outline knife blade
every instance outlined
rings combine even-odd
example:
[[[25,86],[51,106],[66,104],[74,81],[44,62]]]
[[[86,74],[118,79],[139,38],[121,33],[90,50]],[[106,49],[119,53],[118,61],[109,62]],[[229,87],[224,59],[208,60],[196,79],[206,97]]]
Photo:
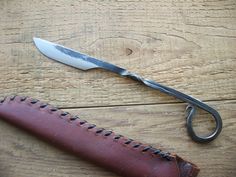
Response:
[[[109,63],[92,57],[79,52],[69,48],[64,47],[64,46],[53,43],[39,38],[33,38],[35,44],[41,53],[45,55],[45,56],[62,63],[83,70],[87,70],[96,68],[100,68],[105,69],[118,74],[127,71],[124,69]]]

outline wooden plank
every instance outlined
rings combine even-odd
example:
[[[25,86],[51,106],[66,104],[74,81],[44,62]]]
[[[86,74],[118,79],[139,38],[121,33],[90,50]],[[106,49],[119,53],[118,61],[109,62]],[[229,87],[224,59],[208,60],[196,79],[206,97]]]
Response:
[[[236,130],[236,101],[220,101],[218,102],[208,102],[219,110],[223,118],[224,127],[221,135],[214,141],[209,144],[195,144],[186,134],[185,122],[183,110],[185,104],[166,104],[150,105],[128,106],[93,108],[73,109],[64,109],[75,114],[79,114],[82,119],[86,119],[91,123],[95,123],[100,127],[111,128],[116,132],[143,142],[145,142],[157,147],[161,147],[171,152],[175,152],[181,156],[196,163],[202,169],[198,177],[231,177],[236,175],[236,170],[235,166],[236,162]],[[72,177],[78,176],[83,177],[119,177],[91,164],[57,149],[14,127],[0,120],[0,176],[7,177],[42,177],[46,176],[59,177],[65,176]],[[204,130],[210,131],[213,123],[207,119],[205,114],[201,112],[194,123],[197,129],[202,132]]]
[[[130,80],[121,78],[110,73],[95,70],[88,72],[83,72],[49,60],[40,54],[32,43],[32,37],[35,36],[56,42],[106,60],[124,67],[141,75],[155,80],[203,100],[226,100],[236,99],[236,57],[235,47],[236,43],[236,6],[234,0],[208,2],[202,1],[109,1],[65,1],[61,0],[50,2],[43,0],[30,2],[26,0],[14,1],[1,0],[0,5],[0,14],[1,18],[0,29],[1,44],[0,49],[0,70],[1,96],[9,95],[14,93],[36,97],[41,99],[48,98],[52,103],[64,107],[73,107],[115,105],[143,104],[177,102],[171,98],[152,90],[146,88]]]
[[[28,95],[51,103],[74,113],[78,112],[81,117],[106,128],[112,127],[117,132],[132,138],[158,146],[164,147],[171,152],[175,152],[199,165],[201,169],[200,177],[229,177],[236,176],[235,164],[236,134],[235,128],[236,104],[236,47],[236,4],[234,0],[196,1],[164,1],[158,0],[139,1],[131,0],[107,1],[91,0],[69,1],[59,0],[55,1],[37,0],[32,1],[22,0],[0,0],[0,97],[11,94]],[[84,72],[71,68],[49,60],[38,52],[32,42],[33,35],[59,43],[96,57],[102,58],[166,85],[172,87],[203,100],[219,109],[223,119],[224,127],[222,134],[214,142],[204,145],[193,143],[187,135],[184,123],[184,109],[185,105],[170,97],[142,86],[128,79],[121,78],[111,73],[99,70]],[[80,159],[59,150],[0,120],[0,177],[16,177],[50,176],[54,177],[71,176],[94,177],[115,177],[115,175]],[[196,129],[203,134],[211,130],[214,124],[210,121],[206,122],[206,116],[202,111],[195,121]],[[87,107],[82,109],[67,109],[79,107]]]

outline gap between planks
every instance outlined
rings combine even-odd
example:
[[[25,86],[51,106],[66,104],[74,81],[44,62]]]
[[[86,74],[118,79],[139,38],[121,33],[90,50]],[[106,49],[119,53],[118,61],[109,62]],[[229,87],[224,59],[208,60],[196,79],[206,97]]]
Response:
[[[138,104],[140,103],[134,104],[122,104],[110,105],[106,105],[90,106],[86,106],[70,107],[71,106],[67,107],[57,107],[60,109],[88,109],[92,108],[90,109],[97,108],[105,108],[122,107],[127,107],[140,106],[144,106],[161,105],[177,105],[188,104],[187,102],[183,102],[179,101],[180,102],[175,101],[177,102],[171,102],[155,103],[142,103]],[[235,99],[229,99],[219,100],[215,99],[217,100],[209,100],[201,101],[204,103],[210,106],[212,106],[208,103],[214,102],[215,103],[222,102],[226,102],[230,101],[232,102],[236,101]]]

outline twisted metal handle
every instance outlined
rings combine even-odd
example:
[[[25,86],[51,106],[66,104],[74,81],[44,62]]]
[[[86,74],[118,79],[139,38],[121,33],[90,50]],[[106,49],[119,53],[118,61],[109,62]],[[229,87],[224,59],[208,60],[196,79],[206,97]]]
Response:
[[[186,109],[187,113],[188,113],[187,118],[186,125],[187,123],[187,130],[189,135],[195,142],[204,143],[209,142],[215,139],[220,133],[222,129],[222,120],[219,114],[216,110],[199,100],[176,90],[166,86],[164,86],[154,81],[147,79],[145,79],[138,75],[134,73],[132,73],[126,70],[124,70],[119,74],[121,75],[132,79],[136,81],[140,82],[149,87],[160,91],[167,94],[175,97],[185,102],[189,103],[189,104]],[[216,125],[216,126],[213,132],[206,136],[200,136],[196,134],[193,128],[192,121],[196,112],[197,107],[209,113],[214,118]]]

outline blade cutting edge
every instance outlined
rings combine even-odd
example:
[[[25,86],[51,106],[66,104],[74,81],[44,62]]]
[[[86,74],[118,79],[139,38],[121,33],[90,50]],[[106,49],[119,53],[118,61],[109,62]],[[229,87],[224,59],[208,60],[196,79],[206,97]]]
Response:
[[[92,58],[88,56],[73,50],[57,44],[38,38],[34,37],[33,39],[35,44],[40,52],[47,57],[60,62],[67,65],[75,67],[82,70],[87,70],[95,68],[99,68],[99,66],[89,61],[89,59],[91,59]]]

